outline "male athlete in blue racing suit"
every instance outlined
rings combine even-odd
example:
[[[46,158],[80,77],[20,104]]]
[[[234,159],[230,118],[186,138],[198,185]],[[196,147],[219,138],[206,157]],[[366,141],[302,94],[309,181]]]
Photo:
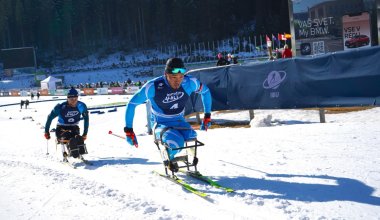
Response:
[[[197,134],[185,120],[184,115],[184,111],[186,103],[191,93],[195,92],[201,94],[205,114],[201,126],[201,130],[206,130],[211,124],[211,103],[212,101],[210,92],[207,86],[202,84],[199,80],[194,77],[188,75],[184,75],[186,72],[183,62],[180,58],[172,58],[167,61],[164,75],[156,78],[146,83],[131,99],[127,105],[125,119],[126,126],[124,130],[126,134],[126,139],[129,144],[137,147],[138,143],[135,135],[133,131],[133,120],[136,106],[147,101],[151,103],[152,120],[155,124],[155,139],[160,139],[162,134],[162,142],[172,148],[184,147],[185,141],[196,138]],[[169,150],[169,158],[171,161],[180,150]],[[184,129],[174,129],[176,128],[186,128]],[[171,129],[166,130],[169,126]],[[163,134],[160,133],[165,130]]]
[[[78,92],[75,88],[71,88],[68,93],[67,97],[67,101],[60,103],[56,105],[48,116],[45,126],[45,133],[44,135],[46,139],[50,139],[50,133],[49,131],[52,120],[58,116],[58,120],[57,124],[56,131],[57,140],[69,140],[77,135],[79,135],[80,129],[78,125],[80,121],[82,115],[84,119],[84,130],[82,136],[83,140],[86,140],[89,124],[89,119],[88,112],[86,104],[78,100]]]

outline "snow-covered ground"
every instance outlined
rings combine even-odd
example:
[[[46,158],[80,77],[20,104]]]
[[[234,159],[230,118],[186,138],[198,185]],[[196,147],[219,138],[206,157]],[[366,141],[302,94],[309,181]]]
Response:
[[[326,115],[327,123],[320,124],[317,110],[257,110],[251,128],[221,128],[198,132],[199,138],[206,145],[199,148],[199,171],[224,185],[235,189],[236,193],[228,193],[180,175],[196,187],[209,194],[213,202],[207,201],[152,173],[153,170],[163,171],[160,154],[152,140],[152,136],[146,134],[145,105],[137,108],[134,127],[139,143],[139,148],[130,147],[123,139],[108,134],[111,129],[115,134],[123,135],[125,107],[118,108],[116,112],[109,112],[105,109],[103,114],[90,114],[90,127],[87,142],[88,154],[86,158],[93,162],[93,166],[80,164],[77,170],[59,163],[60,149],[56,147],[54,140],[46,141],[43,136],[43,127],[48,113],[58,101],[32,102],[28,109],[20,109],[19,105],[0,107],[0,219],[189,219],[380,219],[380,108],[348,113]],[[128,102],[129,96],[106,96],[80,97],[89,107],[111,103]],[[213,113],[213,120],[249,120],[248,111],[228,113]],[[26,97],[1,97],[0,104],[18,103]],[[52,100],[52,97],[41,97],[42,100]],[[33,118],[22,119],[29,116]]]

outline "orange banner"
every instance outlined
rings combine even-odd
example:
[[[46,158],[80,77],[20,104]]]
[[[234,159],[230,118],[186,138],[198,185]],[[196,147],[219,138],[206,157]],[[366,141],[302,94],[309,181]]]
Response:
[[[41,93],[39,94],[43,96],[47,96],[48,94],[48,90],[47,89],[43,89],[38,91]]]
[[[86,95],[94,95],[94,89],[92,88],[83,88],[83,93]]]
[[[12,90],[11,92],[11,96],[19,96],[19,91],[17,90]]]

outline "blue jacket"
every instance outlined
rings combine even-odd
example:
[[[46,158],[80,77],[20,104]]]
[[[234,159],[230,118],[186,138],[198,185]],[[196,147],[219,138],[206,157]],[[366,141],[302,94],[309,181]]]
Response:
[[[83,135],[87,135],[89,124],[89,119],[87,105],[80,101],[77,102],[77,106],[76,107],[72,107],[68,105],[67,101],[56,105],[48,116],[47,119],[45,126],[45,133],[49,132],[50,127],[52,120],[58,116],[58,120],[57,125],[67,126],[78,125],[82,114],[84,121],[84,128]]]
[[[151,103],[152,119],[155,123],[162,123],[174,121],[184,121],[185,106],[190,95],[194,92],[201,94],[205,114],[206,113],[210,113],[212,101],[210,91],[207,86],[203,84],[193,76],[185,75],[183,80],[179,89],[175,90],[171,88],[165,76],[158,77],[149,81],[132,97],[126,108],[125,121],[126,127],[133,128],[133,120],[136,106],[148,101]]]

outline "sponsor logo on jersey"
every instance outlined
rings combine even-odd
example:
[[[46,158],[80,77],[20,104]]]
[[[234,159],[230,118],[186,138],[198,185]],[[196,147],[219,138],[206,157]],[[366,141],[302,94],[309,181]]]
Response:
[[[175,103],[174,105],[169,108],[171,109],[178,109],[178,103]]]
[[[77,111],[68,111],[66,115],[65,116],[66,118],[70,118],[75,116],[79,114],[79,112]]]
[[[158,89],[163,89],[164,84],[163,83],[159,83],[158,86],[157,90]]]
[[[169,103],[174,102],[180,99],[184,96],[184,92],[173,92],[175,93],[171,93],[167,94],[165,98],[162,102],[165,103]]]

